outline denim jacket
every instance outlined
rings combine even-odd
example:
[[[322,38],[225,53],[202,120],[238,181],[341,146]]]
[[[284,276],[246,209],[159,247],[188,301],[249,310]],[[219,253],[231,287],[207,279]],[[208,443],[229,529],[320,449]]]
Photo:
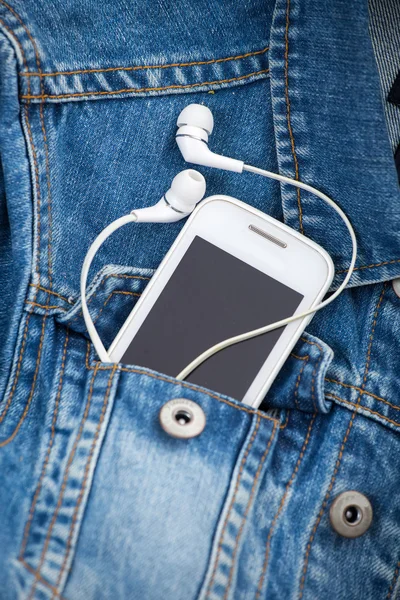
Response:
[[[0,283],[0,600],[32,599],[245,600],[359,598],[375,600],[400,598],[400,411],[400,300],[390,282],[400,276],[400,202],[393,152],[400,139],[399,112],[386,104],[386,89],[399,67],[382,59],[386,32],[400,21],[395,3],[302,0],[141,1],[0,0]],[[349,217],[357,235],[359,253],[351,285],[339,299],[315,316],[257,411],[236,400],[136,365],[99,363],[86,334],[79,297],[79,275],[85,253],[96,235],[110,222],[135,208],[155,204],[184,163],[174,141],[176,117],[191,101],[209,105],[217,121],[212,139],[213,150],[312,184],[333,197]],[[182,226],[177,224],[140,224],[117,232],[95,259],[88,296],[89,307],[104,342],[110,344]],[[230,194],[280,219],[326,247],[336,266],[335,289],[349,265],[351,244],[339,218],[310,194],[257,177],[203,168],[210,194]],[[329,517],[334,498],[348,490],[360,491],[372,503],[373,521],[364,535],[350,540],[336,532]],[[206,414],[206,427],[200,436],[186,440],[173,439],[159,426],[158,413],[174,397],[195,401]]]

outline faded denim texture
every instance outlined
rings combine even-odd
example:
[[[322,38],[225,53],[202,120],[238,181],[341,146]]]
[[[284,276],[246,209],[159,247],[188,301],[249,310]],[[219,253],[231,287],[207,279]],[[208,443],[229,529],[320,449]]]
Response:
[[[386,124],[377,64],[370,35],[367,2],[292,0],[138,2],[0,0],[0,284],[0,600],[33,599],[244,600],[360,598],[374,600],[400,598],[400,431],[400,302],[390,282],[400,275],[400,210],[398,185],[392,153],[394,128]],[[88,245],[109,222],[135,208],[154,204],[185,165],[174,142],[176,117],[189,102],[205,102],[213,111],[216,124],[211,143],[214,150],[315,185],[335,199],[352,220],[360,247],[351,286],[335,303],[316,315],[257,412],[217,393],[136,366],[99,364],[88,340],[79,303],[79,273]],[[109,345],[183,224],[127,226],[108,241],[94,263],[88,303],[102,338]],[[349,264],[351,245],[337,216],[310,194],[251,175],[201,169],[208,182],[208,194],[223,193],[238,197],[310,236],[330,252],[337,268],[335,287]],[[372,526],[360,539],[341,538],[330,526],[329,509],[337,494],[353,488],[368,496],[374,510]],[[169,399],[186,397],[201,405],[208,421],[200,437],[181,441],[170,437],[159,427],[158,411]]]

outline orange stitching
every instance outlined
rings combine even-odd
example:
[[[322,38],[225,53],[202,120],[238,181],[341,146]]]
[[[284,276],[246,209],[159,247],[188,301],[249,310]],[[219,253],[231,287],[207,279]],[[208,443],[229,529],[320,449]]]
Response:
[[[257,71],[239,77],[235,77],[227,79],[201,82],[192,84],[175,85],[141,88],[128,88],[110,91],[91,91],[74,93],[53,95],[49,94],[35,95],[20,95],[21,99],[29,100],[37,98],[44,99],[70,98],[74,97],[91,96],[112,95],[124,93],[138,93],[154,91],[160,91],[170,89],[186,89],[209,85],[217,85],[242,80],[269,72],[269,68]]]
[[[207,597],[210,594],[214,581],[222,547],[223,540],[233,506],[235,502],[237,493],[239,489],[241,479],[246,461],[258,431],[260,424],[260,415],[257,415],[256,425],[243,456],[235,486],[234,493],[232,497],[224,523],[220,538],[218,545],[217,552],[211,579],[206,592]]]
[[[19,378],[25,346],[27,341],[27,336],[29,323],[32,313],[29,313],[27,316],[19,356],[16,371],[16,373],[11,391],[6,404],[2,413],[0,416],[0,425],[7,413],[13,397]]]
[[[287,0],[286,18],[285,41],[285,88],[286,112],[289,136],[290,136],[291,146],[295,169],[295,179],[299,180],[299,166],[295,146],[295,142],[291,124],[291,109],[289,93],[289,77],[288,73],[289,67],[289,31],[290,9],[290,0]],[[299,224],[301,233],[304,233],[303,224],[302,207],[301,202],[300,189],[296,188],[298,208],[299,210]]]
[[[50,186],[49,167],[48,152],[47,139],[44,121],[43,111],[44,93],[44,85],[41,77],[40,81],[42,101],[40,107],[40,116],[41,126],[45,148],[46,174],[48,189],[48,213],[49,223],[48,246],[48,256],[49,278],[50,287],[52,286],[51,247],[51,193]],[[33,46],[37,67],[40,74],[42,74],[39,53],[36,43],[29,30],[15,10],[5,2],[1,0],[1,2],[15,17],[22,26]],[[38,250],[38,263],[40,258],[40,245]],[[38,213],[40,212],[40,208],[38,205]],[[32,147],[33,146],[32,139],[31,140]],[[39,235],[38,238],[40,240]]]
[[[140,297],[141,293],[126,291],[119,290],[115,290],[109,294],[102,307],[94,321],[94,324],[100,316],[105,307],[108,303],[114,294],[129,295]],[[58,309],[67,313],[68,309],[57,305],[46,305],[35,302],[34,301],[26,300],[25,303],[47,310],[54,309]],[[71,321],[72,322],[78,318],[78,317],[83,311],[79,311],[78,315],[74,317]],[[35,286],[41,289],[47,290],[41,286]],[[88,304],[92,301],[95,295],[89,300]],[[49,289],[48,293],[53,293]],[[29,285],[34,285],[33,283]]]
[[[58,309],[62,311],[67,311],[67,309],[59,306],[57,305],[44,305],[33,301],[27,300],[26,299],[25,303],[34,306],[47,310],[54,309]]]
[[[298,376],[295,388],[294,398],[295,400],[295,404],[298,409],[301,410],[300,405],[298,399],[298,391],[302,375],[305,368],[308,362],[309,356],[308,354],[304,359],[305,362],[303,362],[301,369]]]
[[[51,584],[45,579],[41,576],[39,576],[38,579],[44,586],[48,588],[56,595],[61,599],[59,600],[64,600],[63,598]],[[34,575],[35,574],[35,570],[23,559],[18,559],[21,563],[30,573]]]
[[[36,360],[36,364],[30,392],[25,408],[21,417],[16,427],[11,435],[5,440],[0,443],[0,448],[4,447],[14,439],[18,432],[28,413],[35,389],[37,377],[39,369],[42,350],[45,330],[45,325],[47,316],[43,317],[42,327],[37,358]],[[3,413],[0,417],[4,418]]]
[[[303,597],[306,576],[311,549],[316,533],[318,527],[323,515],[331,494],[341,462],[346,444],[350,434],[357,412],[358,411],[354,411],[350,420],[343,440],[328,489],[326,493],[319,513],[312,531],[307,545],[299,591],[299,600]],[[387,287],[385,283],[378,301],[374,315],[373,320],[367,353],[366,364],[362,387],[365,387],[370,365],[371,353],[372,347],[379,310]],[[362,395],[360,394],[357,401],[356,407],[359,405]]]
[[[18,45],[21,52],[23,63],[26,70],[27,72],[28,70],[28,65],[26,59],[26,58],[23,47],[21,43],[12,29],[1,19],[0,18],[0,22],[4,27],[10,34],[17,44]],[[28,85],[29,95],[30,93],[30,81],[28,78]]]
[[[296,476],[308,445],[311,434],[311,431],[317,415],[314,414],[309,424],[305,439],[296,464],[281,500],[279,507],[272,521],[267,539],[265,556],[261,575],[260,577],[255,600],[258,600],[261,594],[263,584],[268,564],[271,541],[276,523],[283,508],[290,489]]]
[[[275,436],[276,431],[277,429],[275,424],[266,449],[263,455],[257,470],[254,480],[249,499],[246,508],[240,527],[235,540],[235,546],[232,555],[232,564],[230,570],[228,581],[223,600],[227,599],[229,591],[232,581],[234,568],[234,564],[238,548],[239,542],[247,517],[249,511],[251,506],[255,491],[256,487],[260,474],[265,461],[269,453],[272,442]]]
[[[289,421],[291,411],[289,410],[291,409],[286,409],[286,417],[284,423],[280,425],[280,430],[284,430],[287,426]]]
[[[373,264],[356,267],[352,270],[355,271],[365,269],[373,268],[385,265],[399,263],[400,259],[392,259],[394,260],[384,261],[379,263]],[[348,272],[348,269],[344,269],[346,270],[342,270],[336,271],[336,274],[339,274]]]
[[[392,593],[396,584],[400,569],[400,561],[399,561],[395,570],[394,575],[391,582],[388,592],[387,597],[386,595],[387,600],[390,600],[392,596]]]
[[[381,414],[369,408],[358,403],[357,404],[347,400],[341,398],[331,393],[330,393],[325,394],[329,397],[333,398],[346,404],[353,406],[357,409],[364,410],[383,419],[396,426],[400,427],[400,423],[396,422]]]
[[[204,61],[197,61],[182,63],[175,63],[163,65],[147,65],[141,66],[119,67],[85,69],[73,71],[59,71],[48,73],[23,72],[19,74],[29,78],[33,76],[46,77],[73,75],[92,73],[102,73],[118,71],[131,71],[155,69],[160,69],[195,66],[215,64],[225,62],[242,59],[266,53],[269,49],[267,46],[266,48],[241,55],[226,57],[227,58],[212,59]]]
[[[58,515],[62,502],[68,479],[70,467],[71,467],[76,451],[79,442],[82,435],[83,429],[90,409],[93,392],[94,384],[98,369],[95,367],[91,380],[89,390],[88,397],[85,408],[78,432],[73,445],[66,467],[56,507],[51,520],[38,566],[35,573],[35,579],[32,585],[29,600],[32,598],[36,587],[36,583],[40,575],[40,572],[43,565],[50,541],[51,533]]]
[[[94,292],[91,298],[86,302],[88,306],[95,298],[100,290],[100,288],[104,285],[108,278],[112,277],[126,279],[136,279],[145,280],[149,281],[151,278],[149,277],[133,275],[117,274],[112,273],[105,276],[101,281],[97,288]],[[77,314],[71,321],[71,323],[78,319],[81,314],[82,316],[82,309]]]
[[[96,317],[93,322],[95,324],[101,315],[104,309],[110,300],[114,295],[114,294],[127,295],[139,297],[142,295],[140,293],[127,291],[113,290],[115,291],[111,292],[105,301],[97,316]]]
[[[112,382],[118,365],[115,365],[110,375],[100,416],[87,461],[86,463],[84,477],[73,515],[68,540],[67,539],[66,551],[59,575],[56,584],[56,589],[59,586],[68,558],[71,548],[73,535],[76,523],[79,508],[86,486],[89,474],[90,465],[99,435],[101,426],[104,420],[105,414],[107,408]]]
[[[316,342],[311,341],[303,337],[301,337],[300,340],[310,345],[318,346],[317,347],[321,353],[323,353],[323,349],[321,345]]]
[[[38,484],[34,495],[27,522],[24,530],[24,534],[19,557],[21,560],[23,557],[26,549],[31,523],[33,518],[36,505],[45,475],[50,456],[51,449],[53,445],[55,434],[55,426],[57,418],[60,398],[63,385],[64,372],[66,359],[67,348],[69,337],[69,330],[67,329],[63,350],[58,389],[53,414],[51,426],[51,434],[46,454]]]
[[[165,377],[151,373],[145,370],[125,367],[120,367],[119,371],[134,373],[151,377],[155,379],[169,383],[174,385],[178,385],[191,390],[202,393],[234,408],[237,410],[245,412],[252,415],[256,415],[263,419],[271,421],[275,423],[280,423],[277,419],[271,417],[258,411],[248,409],[242,406],[238,406],[232,402],[205,390],[188,384],[183,381],[178,381]],[[89,364],[90,344],[88,340],[87,344],[86,361],[86,369],[91,370],[97,368],[97,370],[106,371],[111,370],[113,366],[103,366],[98,362],[95,363],[96,367],[91,367]]]
[[[362,390],[362,388],[341,382],[333,379],[325,378],[326,381],[331,382],[335,384],[340,385],[344,387],[357,390],[360,394],[364,395],[368,395],[381,402],[385,404],[396,410],[400,410],[400,407],[395,405],[384,399],[376,395],[371,392],[364,390]]]
[[[322,359],[323,355],[322,352],[318,360],[316,361],[312,376],[311,389],[311,394],[313,405],[315,412],[319,412],[317,410],[315,399],[315,378],[317,371],[319,365]]]
[[[308,360],[310,358],[309,355],[303,356],[299,356],[292,352],[290,355],[291,356],[298,360]]]
[[[58,297],[64,301],[69,304],[71,304],[71,302],[65,297],[58,293],[48,289],[47,288],[40,285],[34,283],[30,283],[29,286],[34,287],[54,296]]]
[[[13,385],[3,411],[0,416],[0,425],[7,414],[18,383],[22,365],[23,358],[27,340],[28,329],[32,311],[31,311],[27,317],[24,330],[23,337],[19,354],[16,372]],[[36,158],[36,151],[33,142],[28,115],[28,108],[27,106],[24,112],[26,121],[32,149],[33,153],[35,168],[35,176],[36,174],[37,167]],[[40,210],[38,216],[38,252],[40,252]],[[38,197],[38,206],[39,208],[40,191],[39,182],[36,176],[35,180]],[[39,284],[40,282],[40,274],[37,260],[36,268]],[[34,295],[34,301],[36,300],[37,294],[37,289]],[[4,0],[0,0],[1,3]],[[25,57],[23,54],[25,63]],[[23,52],[22,47],[21,50]]]

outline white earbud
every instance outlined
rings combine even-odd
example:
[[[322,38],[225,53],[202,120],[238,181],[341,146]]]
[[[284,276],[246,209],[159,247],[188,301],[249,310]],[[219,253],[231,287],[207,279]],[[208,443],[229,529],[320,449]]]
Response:
[[[214,123],[212,114],[208,107],[197,104],[190,104],[183,109],[178,118],[177,122],[178,130],[176,134],[176,141],[185,161],[199,165],[213,167],[241,173],[243,170],[244,162],[213,153],[208,147],[208,137],[212,132]]]
[[[165,222],[174,222],[186,217],[193,211],[197,203],[204,197],[206,189],[206,183],[202,174],[195,170],[191,169],[187,169],[176,175],[172,181],[171,186],[158,203],[153,206],[131,211],[131,214],[136,222],[152,222],[156,223]]]
[[[160,200],[154,205],[146,208],[135,210],[130,213],[119,218],[111,223],[99,234],[90,247],[86,255],[81,272],[81,297],[83,317],[90,337],[101,361],[106,362],[110,361],[108,354],[98,334],[88,309],[86,295],[87,278],[91,264],[97,252],[106,239],[114,232],[123,226],[132,223],[144,222],[165,223],[178,221],[188,216],[194,209],[199,201],[204,197],[206,189],[206,183],[203,175],[192,169],[187,169],[177,174],[174,178],[169,189]]]

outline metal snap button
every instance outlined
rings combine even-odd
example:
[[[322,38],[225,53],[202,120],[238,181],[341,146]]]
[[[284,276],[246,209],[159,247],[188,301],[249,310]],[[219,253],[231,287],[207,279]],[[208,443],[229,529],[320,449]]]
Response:
[[[195,437],[201,434],[204,429],[206,422],[205,414],[202,408],[196,403],[190,400],[183,398],[178,398],[167,402],[161,409],[159,415],[160,424],[164,431],[173,437],[178,438],[187,439]]]
[[[338,534],[348,538],[355,538],[364,534],[371,525],[373,513],[371,504],[366,496],[354,490],[350,490],[342,493],[337,496],[333,502],[330,509],[330,521],[333,528]]]
[[[392,286],[397,296],[400,298],[400,278],[395,278],[397,279],[392,280]]]

